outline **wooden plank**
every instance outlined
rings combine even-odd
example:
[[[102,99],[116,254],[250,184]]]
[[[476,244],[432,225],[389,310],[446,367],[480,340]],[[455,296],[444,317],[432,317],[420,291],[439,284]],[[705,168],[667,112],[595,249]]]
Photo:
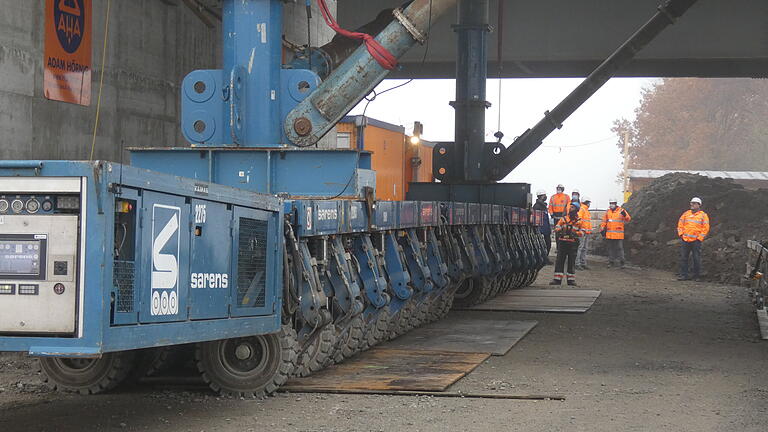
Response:
[[[390,349],[381,347],[376,347],[342,363],[331,366],[308,377],[292,379],[283,389],[290,391],[297,389],[312,389],[316,391],[355,390],[384,391],[395,390],[418,391],[442,391],[472,371],[491,355],[487,353],[463,353],[440,351]]]
[[[386,344],[386,348],[431,350],[455,352],[465,352],[490,353],[494,355],[504,355],[537,325],[537,321],[520,321],[514,320],[457,316],[453,314],[442,320],[414,330]]]

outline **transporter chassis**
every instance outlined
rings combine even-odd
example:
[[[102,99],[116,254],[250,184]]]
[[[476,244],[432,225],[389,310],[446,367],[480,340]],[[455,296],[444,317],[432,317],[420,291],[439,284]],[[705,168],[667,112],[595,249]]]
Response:
[[[454,302],[469,306],[509,289],[530,284],[545,261],[544,241],[537,228],[546,214],[502,205],[428,201],[292,200],[107,162],[0,161],[0,198],[10,204],[0,215],[3,228],[0,240],[0,351],[21,351],[41,358],[41,369],[57,388],[93,394],[168,368],[175,360],[193,360],[205,380],[217,391],[238,395],[266,395],[293,376],[308,374],[445,315]]]

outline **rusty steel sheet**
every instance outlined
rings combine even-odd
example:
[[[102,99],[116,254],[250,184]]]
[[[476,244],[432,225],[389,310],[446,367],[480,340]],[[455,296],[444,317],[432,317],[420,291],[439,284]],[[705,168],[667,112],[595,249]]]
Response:
[[[548,289],[550,288],[532,289],[526,289],[512,290],[505,294],[506,295],[517,297],[593,297],[598,298],[601,294],[601,290],[559,289]]]
[[[504,355],[537,325],[538,321],[522,321],[503,319],[496,319],[496,317],[466,317],[451,313],[448,317],[424,327],[416,329],[388,343],[386,347],[402,349],[420,349],[457,352],[488,352],[494,355],[500,356]]]
[[[390,391],[394,390],[417,391],[444,391],[451,385],[469,373],[491,356],[489,353],[466,353],[375,347],[341,363],[332,366],[304,378],[294,378],[283,387],[285,391],[299,392],[304,391],[330,391],[343,390]]]
[[[472,306],[467,310],[486,311],[507,311],[532,312],[586,313],[600,296],[601,291],[593,290],[545,289],[529,289],[525,290],[512,291],[478,305]]]

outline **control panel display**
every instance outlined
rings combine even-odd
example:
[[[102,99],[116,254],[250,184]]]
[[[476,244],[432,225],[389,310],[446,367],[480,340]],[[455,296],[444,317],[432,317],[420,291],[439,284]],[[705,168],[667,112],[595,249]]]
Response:
[[[45,240],[9,239],[4,239],[0,238],[0,277],[11,279],[17,278],[32,279],[43,278],[44,274],[45,250]]]

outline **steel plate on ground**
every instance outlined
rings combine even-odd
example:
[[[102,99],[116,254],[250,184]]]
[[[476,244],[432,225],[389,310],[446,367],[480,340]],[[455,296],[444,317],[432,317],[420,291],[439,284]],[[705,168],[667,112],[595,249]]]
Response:
[[[413,330],[386,345],[388,347],[403,349],[436,350],[441,351],[491,353],[495,355],[504,355],[537,325],[537,321],[522,321],[468,317],[460,317],[452,313],[448,317],[424,327]]]
[[[288,382],[284,390],[296,392],[304,391],[365,390],[443,391],[473,370],[489,357],[489,353],[467,353],[421,350],[406,350],[376,347],[340,364],[331,366],[306,378],[297,378]]]
[[[469,310],[492,311],[550,312],[573,313],[583,313],[590,309],[602,292],[598,290],[541,289],[526,289],[524,290],[514,290],[483,303],[469,308]]]
[[[763,308],[756,311],[762,339],[764,340],[768,340],[768,313],[765,308]]]

